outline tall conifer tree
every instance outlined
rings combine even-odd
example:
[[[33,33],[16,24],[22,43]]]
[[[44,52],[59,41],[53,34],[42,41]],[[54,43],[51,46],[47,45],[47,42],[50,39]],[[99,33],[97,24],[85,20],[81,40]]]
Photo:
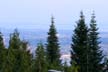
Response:
[[[90,53],[89,51],[90,55],[90,59],[89,57],[90,62],[89,65],[90,66],[89,69],[90,67],[89,72],[100,72],[101,71],[100,64],[100,63],[102,60],[103,59],[102,50],[99,49],[102,48],[98,45],[100,44],[99,37],[100,39],[99,34],[96,22],[94,13],[93,12],[91,19],[90,26],[89,37],[89,41]]]
[[[61,48],[59,46],[57,34],[56,29],[54,23],[54,19],[52,16],[51,25],[48,33],[47,44],[47,50],[46,48],[48,62],[50,64],[49,69],[51,68],[56,69],[60,66],[60,58],[59,60],[60,56],[59,48]]]
[[[12,39],[11,37],[9,48],[11,48],[13,50],[13,54],[15,58],[15,60],[13,68],[13,72],[20,72],[18,71],[20,68],[20,62],[21,56],[20,55],[21,41],[19,35],[19,33],[17,29],[16,28],[13,34],[12,35]]]
[[[74,33],[72,37],[72,41],[71,48],[72,48],[71,55],[71,60],[72,58],[71,65],[73,60],[74,61],[75,61],[78,66],[80,67],[79,72],[87,72],[87,66],[88,68],[87,61],[87,55],[88,41],[88,27],[86,26],[84,17],[83,12],[81,12],[80,19],[77,23],[77,25],[74,31]]]

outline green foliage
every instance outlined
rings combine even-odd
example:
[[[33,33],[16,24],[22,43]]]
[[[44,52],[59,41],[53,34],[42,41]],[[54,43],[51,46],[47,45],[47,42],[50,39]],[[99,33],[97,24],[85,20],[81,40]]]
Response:
[[[26,42],[20,40],[19,34],[17,30],[15,30],[13,34],[10,35],[9,47],[6,53],[7,56],[6,57],[5,64],[4,62],[3,72],[30,72],[31,60],[32,59],[31,56],[30,51],[27,50],[27,42]]]
[[[12,49],[8,49],[6,53],[7,57],[6,55],[6,59],[3,67],[2,72],[13,72],[13,68],[15,61],[15,56],[13,55],[14,51]]]
[[[32,56],[30,52],[27,48],[28,48],[28,43],[26,41],[22,41],[21,43],[20,56],[21,57],[20,62],[20,70],[19,68],[20,71],[18,72],[29,72],[33,69],[31,69],[32,60]]]
[[[98,34],[99,35],[97,26],[94,13],[93,13],[90,24],[89,38],[89,50],[90,48],[89,53],[89,72],[100,72],[102,68],[100,68],[100,63],[102,60],[103,59],[102,50],[99,49],[102,48],[98,45],[100,44],[99,38]]]
[[[5,72],[17,72],[18,71],[19,63],[19,58],[20,60],[19,55],[20,41],[19,34],[17,30],[15,30],[13,34],[10,35],[9,46],[9,47],[6,53],[6,58],[3,69],[2,71]]]
[[[13,63],[12,69],[13,67],[12,72],[19,72],[20,66],[20,58],[21,60],[20,54],[21,42],[18,31],[17,30],[16,28],[13,34],[11,34],[9,44],[9,48],[14,58],[13,62],[10,63]]]
[[[3,36],[1,32],[0,33],[0,72],[3,70],[4,65],[6,57],[6,50],[4,45]]]
[[[15,29],[13,34],[10,34],[10,35],[9,48],[11,48],[15,50],[16,52],[18,48],[19,49],[20,49],[21,43],[21,41],[19,35],[19,31],[18,33],[17,29]]]
[[[73,61],[72,66],[70,68],[71,72],[79,72],[80,68],[81,67],[77,65],[75,61]]]
[[[47,57],[49,65],[49,69],[58,69],[61,63],[59,57],[60,59],[59,46],[58,39],[56,35],[57,35],[56,29],[54,25],[53,16],[52,19],[52,23],[49,30],[48,34],[47,43],[47,50],[46,48]]]
[[[36,52],[34,63],[33,72],[47,72],[48,71],[47,68],[47,63],[45,53],[44,48],[42,44],[43,43],[39,43],[37,47]]]
[[[54,23],[53,16],[52,18],[51,25],[48,34],[46,48],[45,50],[44,47],[42,43],[39,43],[35,52],[35,56],[33,59],[32,55],[28,49],[28,42],[20,40],[19,32],[15,29],[14,33],[10,34],[9,46],[7,50],[4,44],[3,37],[3,36],[1,32],[0,33],[0,72],[46,72],[51,69],[57,70],[61,70],[65,72],[107,72],[108,70],[108,59],[105,60],[103,64],[101,64],[103,57],[101,47],[99,46],[100,42],[99,39],[100,39],[98,30],[96,22],[94,12],[91,18],[90,24],[90,28],[89,29],[85,23],[85,19],[82,11],[81,14],[79,21],[78,21],[76,26],[74,30],[74,33],[72,37],[72,41],[71,48],[72,48],[71,53],[71,66],[68,66],[66,62],[65,62],[63,66],[61,65],[60,54],[60,50],[59,43],[57,35],[57,32]]]
[[[101,72],[102,70],[102,68],[100,68],[101,64],[100,62],[101,62],[103,58],[102,51],[100,49],[100,45],[99,47],[100,41],[99,43],[99,38],[98,34],[100,33],[97,32],[98,30],[97,26],[96,28],[97,24],[96,23],[94,13],[92,16],[91,23],[90,21],[90,26],[89,31],[85,23],[83,14],[81,11],[81,16],[80,16],[81,18],[77,24],[77,26],[74,31],[74,36],[73,34],[72,41],[73,42],[72,45],[71,49],[72,47],[71,55],[71,57],[72,55],[71,60],[72,58],[71,65],[74,60],[80,68],[79,72]]]
[[[86,26],[84,16],[82,11],[81,13],[80,19],[77,23],[77,25],[74,31],[74,33],[72,38],[72,42],[71,49],[72,47],[71,55],[71,57],[72,55],[71,60],[72,58],[71,65],[73,60],[74,61],[78,64],[79,67],[80,65],[80,69],[79,72],[87,72],[87,55],[88,41],[88,27]]]

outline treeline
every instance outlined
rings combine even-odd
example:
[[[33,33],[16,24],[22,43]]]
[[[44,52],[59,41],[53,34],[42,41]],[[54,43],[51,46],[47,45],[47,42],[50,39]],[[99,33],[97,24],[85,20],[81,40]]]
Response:
[[[19,36],[19,32],[15,29],[13,33],[11,34],[10,35],[9,45],[7,49],[6,46],[4,44],[3,34],[0,32],[0,72],[48,72],[48,70],[59,70],[65,72],[107,72],[108,70],[108,62],[107,58],[103,55],[102,50],[99,44],[102,43],[98,40],[100,39],[98,30],[95,18],[95,14],[93,13],[91,17],[90,26],[87,26],[86,22],[85,24],[85,19],[83,13],[82,11],[80,14],[80,18],[76,24],[74,31],[73,30],[74,34],[72,35],[71,52],[70,50],[71,56],[71,63],[70,61],[71,66],[67,65],[67,63],[62,64],[60,58],[60,47],[58,37],[56,36],[57,34],[56,27],[55,29],[54,20],[52,16],[50,28],[48,33],[47,42],[46,44],[42,44],[41,42],[37,45],[34,57],[32,53],[31,53],[29,48],[28,47],[28,42],[24,40],[21,40]]]

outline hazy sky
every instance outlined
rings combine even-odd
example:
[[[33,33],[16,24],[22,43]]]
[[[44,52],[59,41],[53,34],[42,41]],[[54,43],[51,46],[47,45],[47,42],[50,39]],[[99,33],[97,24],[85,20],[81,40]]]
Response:
[[[101,31],[108,31],[108,0],[0,0],[0,28],[22,28],[37,29],[41,27],[39,26],[44,26],[40,28],[42,28],[45,29],[49,27],[51,15],[53,15],[55,19],[55,24],[58,29],[73,29],[76,23],[75,23],[79,18],[79,14],[82,9],[83,11],[86,19],[86,23],[89,23],[92,11],[94,10],[96,15],[96,19],[99,27]]]

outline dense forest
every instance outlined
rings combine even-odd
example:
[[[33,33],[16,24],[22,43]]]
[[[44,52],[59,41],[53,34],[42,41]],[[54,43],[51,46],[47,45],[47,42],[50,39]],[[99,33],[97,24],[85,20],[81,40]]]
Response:
[[[54,20],[53,16],[51,19],[51,23],[49,31],[47,35],[47,40],[46,44],[44,44],[41,42],[39,42],[37,46],[35,51],[35,55],[33,55],[33,52],[32,54],[29,48],[28,50],[28,43],[26,40],[22,40],[20,39],[20,35],[17,29],[16,28],[12,34],[10,34],[10,37],[9,44],[8,48],[5,46],[2,32],[0,32],[0,72],[47,72],[50,70],[57,70],[63,72],[108,72],[108,60],[103,53],[102,48],[101,50],[100,43],[102,43],[98,40],[100,39],[98,30],[97,25],[95,18],[96,17],[94,13],[91,15],[91,20],[89,26],[85,22],[85,18],[82,11],[80,13],[80,19],[76,22],[75,29],[74,29],[70,46],[71,46],[71,52],[70,50],[71,55],[71,59],[70,64],[72,65],[68,65],[67,62],[62,63],[62,60],[60,60],[60,55],[61,57],[60,50],[60,45],[59,40],[57,36],[57,32],[56,28],[54,24]]]

